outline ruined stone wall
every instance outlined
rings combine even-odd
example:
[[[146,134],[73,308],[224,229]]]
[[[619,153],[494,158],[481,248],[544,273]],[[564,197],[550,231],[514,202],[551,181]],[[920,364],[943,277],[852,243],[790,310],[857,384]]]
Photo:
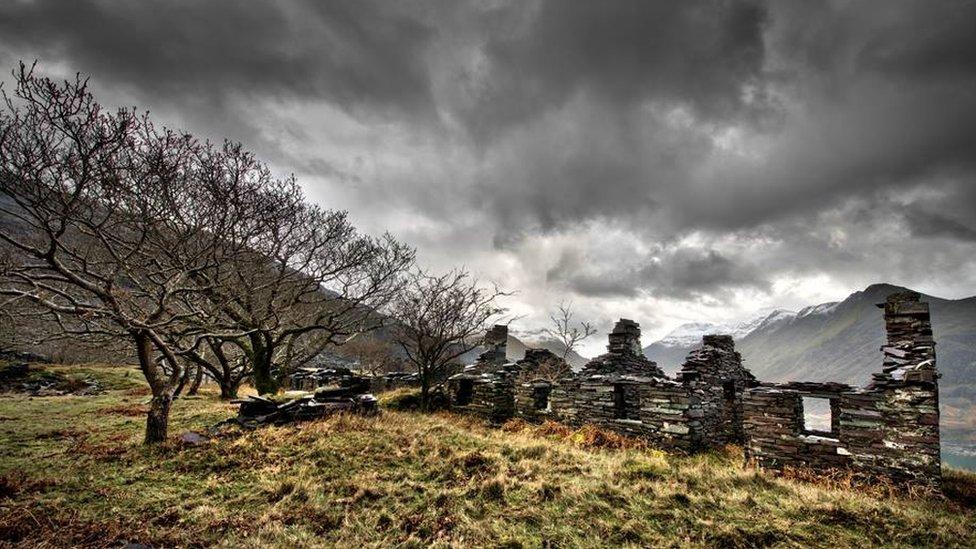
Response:
[[[685,387],[676,382],[661,378],[646,378],[631,376],[595,376],[587,378],[571,380],[561,380],[553,389],[550,399],[551,410],[550,417],[572,425],[590,424],[625,435],[644,438],[661,447],[693,451],[700,447],[699,427],[702,413],[700,400],[690,395]]]
[[[699,422],[700,436],[704,446],[710,447],[733,443],[740,444],[745,440],[742,425],[742,402],[746,390],[756,385],[755,377],[743,366],[741,356],[735,349],[733,338],[727,335],[704,335],[701,347],[690,352],[678,375],[679,379],[688,390],[689,396],[693,396],[701,403],[702,415]]]
[[[537,380],[516,383],[514,387],[514,393],[515,416],[530,422],[540,422],[555,418],[551,400],[554,383],[546,380]]]
[[[557,369],[558,377],[543,379],[533,374],[538,365],[553,359],[548,351],[532,350],[520,363],[497,365],[497,353],[483,354],[478,366],[491,371],[481,373],[475,368],[451,378],[448,387],[457,410],[473,412],[498,422],[516,416],[532,421],[551,419],[574,425],[590,424],[650,441],[661,447],[695,451],[732,443],[743,443],[747,459],[766,469],[781,470],[788,467],[847,468],[861,474],[933,486],[940,484],[939,431],[937,374],[928,305],[919,301],[918,293],[890,295],[884,305],[887,336],[882,370],[868,387],[860,389],[837,383],[813,383],[761,384],[745,368],[730,336],[704,335],[702,345],[690,353],[676,379],[670,379],[640,352],[638,324],[623,318],[609,335],[608,352],[590,361],[579,374]],[[829,409],[830,423],[820,428],[804,422],[804,399],[817,399]]]
[[[463,413],[471,413],[485,418],[493,422],[502,422],[513,417],[515,413],[514,389],[512,379],[490,374],[459,374],[449,379],[447,386],[451,401],[451,409]]]
[[[527,349],[524,358],[515,364],[516,380],[514,386],[515,416],[533,422],[540,422],[555,418],[551,399],[553,390],[559,379],[573,376],[573,371],[565,361],[547,349]]]
[[[747,390],[743,406],[746,457],[765,469],[781,470],[787,467],[830,468],[846,468],[863,475],[885,477],[898,481],[938,487],[941,482],[938,395],[934,347],[927,303],[920,302],[918,294],[909,292],[890,295],[884,304],[887,337],[882,372],[874,375],[874,380],[867,388],[857,389],[838,384],[796,383],[763,386]],[[830,403],[831,419],[829,432],[812,432],[804,424],[803,397],[826,398]]]
[[[477,360],[473,366],[474,369],[480,372],[491,372],[503,366],[507,363],[507,348],[508,326],[499,324],[492,327],[486,334],[482,343],[486,350],[480,354]]]

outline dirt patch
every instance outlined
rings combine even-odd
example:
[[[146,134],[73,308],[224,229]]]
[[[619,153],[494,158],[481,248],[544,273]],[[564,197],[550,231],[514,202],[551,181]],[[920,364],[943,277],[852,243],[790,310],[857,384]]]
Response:
[[[161,547],[187,545],[186,540],[161,536],[156,532],[150,532],[150,524],[138,525],[115,520],[95,521],[82,517],[77,513],[37,507],[17,506],[8,510],[0,516],[0,540],[13,547],[100,547],[121,546],[131,542],[147,544]]]
[[[23,472],[17,471],[12,474],[0,475],[0,500],[9,499],[13,499],[20,495],[40,492],[44,490],[48,487],[57,484],[52,480],[29,480]]]

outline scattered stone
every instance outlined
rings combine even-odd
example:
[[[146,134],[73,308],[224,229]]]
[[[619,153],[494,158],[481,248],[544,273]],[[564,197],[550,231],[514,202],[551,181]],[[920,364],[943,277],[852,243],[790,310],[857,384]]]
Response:
[[[267,424],[280,424],[321,418],[341,412],[363,415],[373,415],[378,413],[377,400],[374,395],[359,391],[360,387],[350,387],[333,386],[319,388],[313,393],[301,393],[281,402],[261,396],[249,396],[248,398],[230,401],[240,405],[238,417],[227,421],[249,428]],[[224,422],[211,429],[212,431]]]
[[[180,438],[181,442],[187,445],[194,446],[198,446],[206,444],[209,442],[209,438],[196,432],[189,431],[181,434]]]
[[[72,395],[81,396],[100,394],[103,390],[97,381],[91,378],[66,377],[61,373],[34,366],[25,362],[16,362],[0,365],[0,392],[9,392],[22,393],[37,397]]]

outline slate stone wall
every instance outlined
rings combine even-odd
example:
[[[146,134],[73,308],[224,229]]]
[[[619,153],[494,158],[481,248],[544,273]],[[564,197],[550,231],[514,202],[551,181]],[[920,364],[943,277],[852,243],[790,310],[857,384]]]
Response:
[[[551,398],[555,384],[547,380],[536,380],[516,383],[514,387],[515,413],[516,417],[532,422],[541,422],[555,418]]]
[[[731,443],[744,444],[746,459],[765,469],[777,471],[788,467],[847,468],[859,474],[936,487],[941,483],[937,373],[928,305],[916,293],[891,294],[883,305],[887,337],[882,368],[867,388],[856,388],[836,383],[759,383],[745,367],[730,335],[704,335],[701,347],[690,352],[676,379],[669,379],[655,363],[645,358],[640,349],[640,328],[635,322],[622,318],[609,335],[608,352],[590,361],[578,375],[564,369],[554,380],[534,377],[535,368],[554,357],[546,351],[532,350],[519,363],[498,365],[498,353],[484,353],[476,366],[449,379],[448,386],[457,410],[476,413],[497,422],[516,416],[531,421],[555,420],[574,425],[591,424],[627,435],[644,438],[661,447],[694,452]],[[828,400],[831,418],[829,430],[814,431],[804,424],[804,396]]]
[[[899,482],[938,487],[941,481],[937,371],[928,304],[920,301],[918,293],[907,292],[890,295],[883,304],[887,337],[882,368],[869,386],[857,389],[833,383],[796,383],[760,386],[746,391],[743,407],[743,426],[746,439],[745,451],[747,459],[766,469],[781,470],[787,467],[805,467],[815,469],[835,468],[848,469],[863,476],[884,477]],[[803,396],[828,398],[831,405],[831,429],[830,433],[808,432],[804,426]]]
[[[701,417],[698,423],[699,435],[703,447],[713,447],[731,443],[740,444],[745,441],[742,427],[743,399],[746,390],[757,384],[754,376],[743,366],[741,356],[735,349],[733,338],[727,335],[705,335],[701,346],[691,351],[678,374],[678,378],[686,388],[690,397],[694,397],[701,406]]]
[[[515,412],[514,386],[511,377],[493,374],[474,374],[462,373],[451,377],[447,383],[448,391],[451,398],[451,409],[463,413],[472,413],[496,423],[503,422],[513,417]]]

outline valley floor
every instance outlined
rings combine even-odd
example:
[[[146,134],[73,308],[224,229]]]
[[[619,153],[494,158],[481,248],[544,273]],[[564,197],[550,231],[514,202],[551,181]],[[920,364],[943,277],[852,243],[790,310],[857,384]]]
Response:
[[[61,371],[95,377],[108,392],[94,396],[52,396],[0,395],[0,547],[117,546],[125,540],[156,546],[294,547],[337,546],[550,546],[838,546],[891,545],[976,546],[976,474],[946,470],[946,496],[894,496],[881,489],[855,489],[774,478],[744,467],[736,450],[689,457],[669,455],[594,431],[510,423],[505,429],[491,428],[477,420],[444,414],[430,415],[387,409],[377,418],[341,417],[294,426],[265,428],[249,433],[230,432],[198,447],[178,442],[181,431],[199,431],[235,413],[235,407],[206,394],[174,404],[170,443],[153,449],[140,445],[147,393],[135,369],[64,367]]]

